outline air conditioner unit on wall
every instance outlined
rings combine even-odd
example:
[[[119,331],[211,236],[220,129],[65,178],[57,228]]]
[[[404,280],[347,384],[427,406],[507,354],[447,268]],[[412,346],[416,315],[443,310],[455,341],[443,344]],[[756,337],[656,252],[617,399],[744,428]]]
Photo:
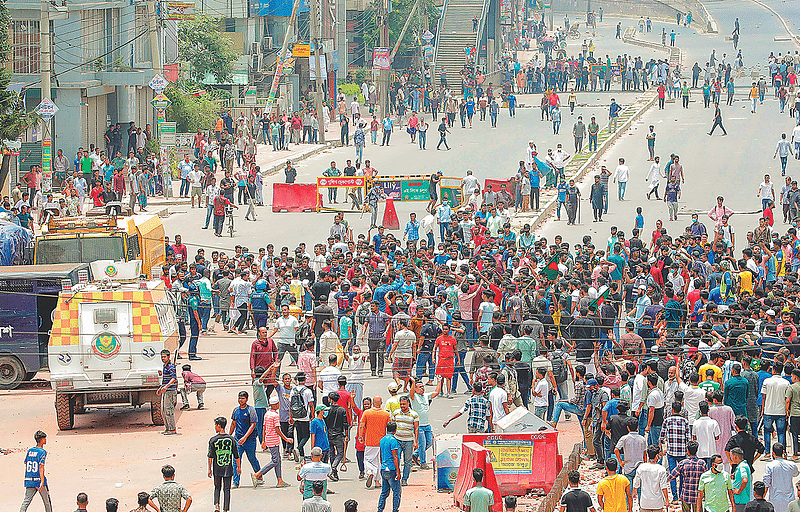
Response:
[[[261,41],[261,49],[262,53],[266,53],[270,51],[272,49],[273,43],[273,37],[269,36],[265,37],[263,37]]]
[[[253,42],[252,41],[251,46],[250,54],[253,55],[261,53],[261,49],[260,44],[259,42]]]

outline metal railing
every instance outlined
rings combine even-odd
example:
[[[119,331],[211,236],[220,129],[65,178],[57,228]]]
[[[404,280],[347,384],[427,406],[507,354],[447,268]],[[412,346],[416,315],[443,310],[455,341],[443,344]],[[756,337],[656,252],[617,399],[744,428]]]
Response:
[[[490,3],[491,0],[484,0],[483,6],[479,20],[478,28],[476,34],[475,46],[476,50],[476,65],[478,60],[480,52],[482,35],[485,27],[485,19],[486,19]],[[488,44],[487,46],[487,63],[486,70],[490,69],[488,62],[489,57],[488,52]]]
[[[442,8],[442,14],[439,19],[437,24],[436,43],[434,49],[433,70],[434,76],[432,77],[434,82],[436,78],[435,74],[439,53],[439,49],[441,42],[442,31],[444,24],[445,19],[447,15],[449,0],[444,0]]]

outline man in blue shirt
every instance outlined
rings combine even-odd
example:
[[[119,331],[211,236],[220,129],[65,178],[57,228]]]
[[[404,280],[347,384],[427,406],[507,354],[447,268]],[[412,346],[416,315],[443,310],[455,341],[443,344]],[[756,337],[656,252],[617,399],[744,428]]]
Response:
[[[247,391],[240,391],[238,395],[238,407],[233,410],[231,418],[232,422],[229,431],[229,435],[233,435],[237,442],[240,459],[246,454],[255,473],[260,473],[260,465],[256,457],[255,453],[257,442],[257,435],[256,428],[258,421],[258,417],[254,407],[247,404],[249,396]],[[238,488],[239,484],[241,471],[237,469],[233,475],[233,488]]]
[[[414,242],[416,245],[416,241],[419,240],[419,229],[420,225],[416,218],[416,214],[411,212],[410,217],[410,221],[406,224],[403,237],[404,241],[406,239],[410,242]]]
[[[617,103],[613,97],[609,108],[609,127],[614,134],[617,130],[617,125],[619,113],[621,111],[621,107]]]
[[[399,466],[399,455],[400,445],[394,435],[396,431],[397,425],[394,421],[389,421],[386,426],[386,434],[379,442],[381,458],[381,474],[382,482],[381,493],[379,498],[377,512],[383,512],[390,491],[393,493],[392,512],[398,512],[401,498],[401,475],[397,469]]]
[[[25,496],[19,512],[26,512],[34,496],[38,492],[43,500],[45,512],[52,512],[52,507],[46,477],[44,473],[46,453],[43,447],[45,446],[47,435],[40,430],[35,433],[34,438],[36,442],[36,446],[29,449],[25,459],[25,479],[24,483],[25,491]]]
[[[566,211],[566,194],[569,187],[563,175],[557,188],[558,194],[557,220],[560,220],[560,213],[562,205],[563,205]]]
[[[165,429],[164,435],[172,435],[176,434],[175,409],[177,402],[177,380],[175,364],[170,361],[170,351],[165,349],[160,352],[163,367],[162,386],[158,389],[157,394],[162,395],[162,402],[161,406]]]

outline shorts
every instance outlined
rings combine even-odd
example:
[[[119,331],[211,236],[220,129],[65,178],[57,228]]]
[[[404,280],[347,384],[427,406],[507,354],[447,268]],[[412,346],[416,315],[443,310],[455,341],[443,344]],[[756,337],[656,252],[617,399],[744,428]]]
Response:
[[[410,376],[410,372],[412,364],[412,358],[405,358],[395,357],[393,367],[393,376],[401,378],[406,378]]]
[[[202,196],[202,188],[200,187],[196,187],[192,186],[191,189],[190,197],[193,198],[196,196],[199,200]]]

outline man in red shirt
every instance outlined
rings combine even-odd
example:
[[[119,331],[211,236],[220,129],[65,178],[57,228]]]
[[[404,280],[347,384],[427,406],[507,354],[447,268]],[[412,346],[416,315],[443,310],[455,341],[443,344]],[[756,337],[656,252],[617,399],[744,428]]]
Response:
[[[666,87],[662,82],[658,87],[657,89],[659,101],[659,109],[664,109],[666,91]]]
[[[222,195],[222,190],[220,189],[219,193],[213,200],[214,226],[215,236],[221,237],[221,234],[225,217],[225,212],[226,206],[230,205],[237,209],[239,207],[226,197],[227,196]],[[176,235],[176,246],[180,241],[180,235]],[[173,244],[173,248],[177,255],[178,251]],[[185,245],[184,250],[185,252]]]

